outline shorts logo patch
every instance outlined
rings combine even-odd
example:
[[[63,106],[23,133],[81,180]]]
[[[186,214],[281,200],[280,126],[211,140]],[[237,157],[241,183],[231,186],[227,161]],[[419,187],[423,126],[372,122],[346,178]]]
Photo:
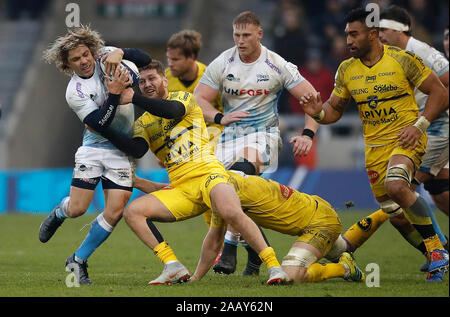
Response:
[[[379,173],[375,171],[371,171],[373,170],[369,171],[368,170],[368,175],[370,183],[373,184],[379,179]]]
[[[224,176],[217,173],[212,173],[208,178],[206,182],[205,183],[205,187],[207,188],[212,180],[217,179],[215,178],[220,178],[225,179],[225,177]]]
[[[280,188],[282,196],[286,199],[289,199],[292,194],[293,194],[294,190],[291,188],[287,186],[280,184]]]
[[[366,232],[371,228],[372,220],[372,219],[368,217],[359,221],[357,224],[360,229]]]

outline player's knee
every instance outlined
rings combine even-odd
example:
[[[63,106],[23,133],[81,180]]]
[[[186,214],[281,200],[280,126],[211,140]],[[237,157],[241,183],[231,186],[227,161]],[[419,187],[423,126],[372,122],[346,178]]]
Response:
[[[135,204],[132,202],[125,208],[123,212],[123,216],[126,222],[129,223],[133,221],[138,214],[140,209],[136,208],[136,204]]]
[[[405,182],[401,181],[393,181],[385,183],[385,187],[387,195],[394,201],[398,202],[400,201],[411,191],[409,186]]]
[[[74,218],[78,217],[82,215],[87,211],[88,207],[83,204],[82,203],[71,200],[70,201],[67,210],[67,216],[70,218]]]
[[[445,192],[449,192],[449,180],[447,179],[431,179],[428,181],[424,182],[424,188],[432,195],[439,195]]]
[[[318,260],[317,256],[309,250],[300,247],[292,246],[287,255],[283,258],[282,265],[284,271],[296,282],[306,282],[308,279],[307,272],[307,268]]]

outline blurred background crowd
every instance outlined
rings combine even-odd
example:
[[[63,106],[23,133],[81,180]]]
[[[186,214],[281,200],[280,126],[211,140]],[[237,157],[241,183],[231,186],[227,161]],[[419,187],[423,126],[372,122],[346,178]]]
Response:
[[[79,5],[81,23],[90,23],[93,28],[99,30],[108,44],[125,47],[132,46],[146,49],[156,58],[165,62],[165,44],[170,35],[184,28],[196,29],[203,35],[203,46],[198,59],[207,65],[224,50],[232,46],[232,18],[241,11],[252,10],[260,17],[264,33],[263,44],[298,66],[302,75],[311,82],[325,99],[329,96],[333,88],[335,72],[341,61],[349,57],[344,36],[344,15],[353,8],[366,5],[369,1],[349,0],[320,0],[316,1],[296,0],[98,0],[62,1],[40,0],[0,0],[0,104],[2,115],[0,122],[0,168],[17,167],[70,167],[73,163],[73,153],[80,143],[82,127],[65,103],[64,96],[65,86],[68,79],[54,70],[54,66],[44,65],[40,57],[43,49],[57,36],[65,33],[66,4],[75,2]],[[285,143],[280,159],[280,165],[289,166],[303,164],[310,168],[321,167],[328,168],[363,167],[363,148],[360,123],[355,106],[350,105],[342,121],[331,127],[320,127],[313,153],[308,158],[294,161],[288,139],[302,127],[303,113],[298,103],[287,93],[282,93],[279,104],[280,119]],[[395,4],[405,7],[413,18],[413,36],[432,45],[442,52],[443,31],[448,22],[448,0],[426,0],[372,0],[382,7]],[[54,116],[64,123],[52,121],[51,125],[40,122],[39,117]]]

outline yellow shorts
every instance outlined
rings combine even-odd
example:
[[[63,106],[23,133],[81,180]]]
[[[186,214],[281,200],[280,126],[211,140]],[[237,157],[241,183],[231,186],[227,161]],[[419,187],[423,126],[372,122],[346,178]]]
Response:
[[[311,221],[299,234],[297,241],[306,243],[314,247],[324,255],[328,253],[341,232],[342,226],[336,212],[329,203],[320,197],[314,195],[312,196],[317,202],[317,209]]]
[[[196,172],[195,175],[187,175],[172,183],[164,189],[151,193],[156,197],[165,205],[178,221],[188,219],[199,215],[211,208],[210,192],[218,183],[234,184],[231,180],[232,178],[221,165],[214,165],[213,167],[208,169],[208,171],[201,173]]]
[[[386,191],[384,181],[385,181],[389,160],[394,155],[403,155],[411,159],[415,166],[416,171],[421,164],[426,151],[427,135],[423,134],[417,147],[413,150],[410,148],[404,149],[399,146],[397,142],[388,145],[376,147],[370,147],[366,146],[365,151],[366,162],[365,163],[372,191],[375,197],[380,197],[386,195]]]

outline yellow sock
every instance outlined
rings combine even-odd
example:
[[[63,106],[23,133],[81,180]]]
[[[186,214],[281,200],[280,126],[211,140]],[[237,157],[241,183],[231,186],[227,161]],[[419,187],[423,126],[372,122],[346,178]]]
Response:
[[[345,267],[343,264],[328,263],[326,264],[314,263],[308,267],[307,272],[307,282],[318,282],[327,279],[337,277],[342,277],[346,274]]]
[[[178,260],[170,246],[164,241],[157,245],[154,249],[154,251],[159,260],[165,264],[169,261],[178,261]]]
[[[280,267],[280,265],[276,257],[274,249],[271,247],[267,247],[266,249],[262,250],[259,254],[259,256],[263,262],[267,265],[267,268],[274,267],[272,266],[279,267]]]
[[[428,252],[428,254],[432,251],[436,249],[443,249],[443,247],[437,234],[435,236],[425,239],[424,238],[424,243]]]
[[[388,215],[380,209],[367,217],[361,220],[354,224],[346,231],[344,235],[347,240],[356,248],[360,246],[371,237],[382,224],[388,219]]]

